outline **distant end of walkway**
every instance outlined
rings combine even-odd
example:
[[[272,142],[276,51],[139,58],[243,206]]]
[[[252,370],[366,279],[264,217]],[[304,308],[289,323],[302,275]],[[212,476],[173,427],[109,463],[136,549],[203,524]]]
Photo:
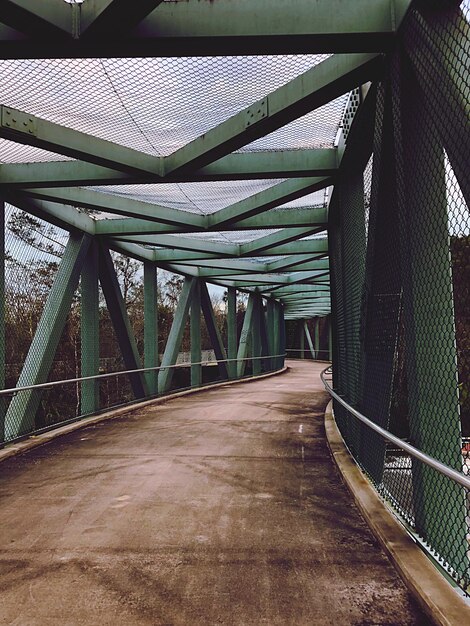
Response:
[[[319,381],[320,364],[290,361],[288,374],[229,386],[182,397],[78,430],[30,452],[1,463],[0,496],[0,623],[26,626],[127,625],[309,625],[421,625],[428,624],[357,510],[332,461],[325,438],[324,411],[329,399]]]

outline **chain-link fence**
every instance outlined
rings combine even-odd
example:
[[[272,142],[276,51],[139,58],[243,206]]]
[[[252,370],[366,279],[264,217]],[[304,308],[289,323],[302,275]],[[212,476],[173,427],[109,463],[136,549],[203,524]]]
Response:
[[[459,472],[468,472],[468,456],[470,377],[470,227],[468,174],[469,154],[470,31],[463,4],[415,2],[400,30],[398,44],[386,66],[386,77],[377,89],[374,140],[368,153],[342,167],[340,180],[330,206],[330,229],[334,346],[334,388],[344,400],[380,426],[407,440],[415,447]],[[465,488],[391,445],[356,419],[336,401],[335,416],[348,447],[380,492],[395,508],[445,570],[467,594],[470,590],[470,497]]]

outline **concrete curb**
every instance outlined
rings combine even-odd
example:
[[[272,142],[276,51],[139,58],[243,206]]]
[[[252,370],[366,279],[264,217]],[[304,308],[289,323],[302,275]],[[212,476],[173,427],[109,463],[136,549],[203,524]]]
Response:
[[[58,437],[63,436],[82,428],[110,419],[132,413],[148,406],[163,404],[173,399],[192,394],[200,393],[209,390],[236,384],[254,382],[258,380],[282,374],[288,371],[289,367],[285,366],[280,370],[260,375],[254,377],[216,383],[193,389],[189,389],[160,397],[125,406],[102,413],[81,419],[38,435],[33,435],[23,441],[9,445],[0,451],[0,463],[14,456],[25,453],[32,449],[46,444]]]
[[[394,564],[403,580],[432,622],[440,626],[459,626],[470,623],[470,604],[448,583],[409,535],[404,528],[388,510],[367,479],[353,460],[344,443],[333,416],[331,401],[325,411],[325,426],[327,442],[334,460],[362,515]]]

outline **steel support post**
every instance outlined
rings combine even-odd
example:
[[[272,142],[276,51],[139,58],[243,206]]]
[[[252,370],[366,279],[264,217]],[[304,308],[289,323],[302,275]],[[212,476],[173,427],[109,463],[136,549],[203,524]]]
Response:
[[[282,315],[282,304],[278,301],[274,301],[273,331],[273,354],[277,355],[273,362],[273,368],[278,369],[282,367],[282,357],[278,355],[282,353],[281,341],[281,337],[282,333],[281,326],[283,324]]]
[[[277,354],[276,350],[275,341],[275,334],[276,312],[276,303],[273,299],[269,298],[266,303],[266,321],[268,337],[268,354],[270,355],[269,364],[269,369],[273,371],[276,367],[276,359],[273,358],[273,355]]]
[[[237,373],[238,377],[242,377],[244,375],[246,367],[246,360],[251,344],[253,316],[254,302],[255,298],[254,294],[250,294],[249,297],[243,323],[237,355],[238,362],[237,365]]]
[[[279,346],[280,362],[279,367],[282,368],[285,362],[286,342],[286,333],[284,313],[284,309],[283,305],[279,302],[279,319],[280,339]]]
[[[202,368],[200,363],[202,358],[201,349],[201,292],[200,281],[196,279],[191,301],[190,316],[190,334],[191,356],[191,387],[200,387],[202,383]]]
[[[364,296],[362,302],[363,367],[364,373],[362,381],[361,402],[362,412],[384,428],[389,429],[393,379],[396,360],[401,296],[401,280],[400,257],[397,212],[396,173],[391,104],[390,81],[378,87],[375,130],[371,196],[369,213]],[[377,485],[382,482],[386,451],[385,440],[379,435],[361,424],[360,461]]]
[[[297,329],[299,337],[299,345],[300,349],[299,356],[300,354],[300,359],[305,359],[305,341],[304,324],[304,320],[299,320],[298,324],[297,325]]]
[[[174,365],[178,355],[182,340],[191,304],[192,297],[195,287],[196,279],[192,278],[186,278],[183,284],[183,288],[178,302],[170,332],[168,337],[163,356],[161,366],[166,367]],[[166,393],[170,388],[173,375],[173,369],[169,368],[160,370],[158,378],[158,389],[159,393]]]
[[[148,261],[144,261],[144,361],[145,367],[158,367],[159,363],[158,350],[158,314],[157,291],[157,268],[154,262]],[[149,371],[145,375],[149,392],[152,396],[158,394],[158,370]]]
[[[303,327],[311,355],[313,360],[317,359],[316,358],[316,354],[308,326],[307,320],[303,320]]]
[[[133,335],[125,304],[113,262],[109,250],[103,242],[99,244],[99,278],[109,313],[124,362],[127,370],[142,368],[142,364],[138,351],[135,339]],[[141,372],[128,376],[135,398],[142,398],[149,395],[145,377]]]
[[[24,363],[22,371],[18,380],[17,387],[46,383],[53,360],[79,280],[80,275],[90,243],[90,236],[71,233],[61,263],[46,301],[41,317]],[[5,440],[10,440],[34,430],[36,413],[41,399],[41,392],[37,390],[28,390],[17,394],[12,398],[5,417]]]
[[[269,349],[269,344],[267,322],[267,316],[262,297],[260,295],[260,328],[261,350],[261,356],[266,357],[270,354]],[[263,358],[261,361],[262,369],[264,371],[268,371],[270,368],[270,358]]]
[[[229,287],[227,293],[227,329],[228,351],[228,359],[236,359],[237,355],[237,313],[236,288],[232,287]],[[228,362],[227,366],[230,380],[236,378],[237,374],[237,362],[234,360]]]
[[[314,359],[321,359],[320,350],[320,318],[316,318],[314,324],[315,324],[314,329],[314,350],[315,354]]]
[[[6,376],[5,369],[5,358],[6,354],[5,345],[5,283],[5,203],[0,200],[0,389],[4,389]],[[0,398],[0,442],[4,441],[4,426],[6,407],[6,403],[4,398]]]
[[[432,129],[434,120],[428,113],[406,59],[395,67],[394,101],[395,143],[397,157],[398,205],[400,220],[400,251],[402,259],[406,362],[411,442],[422,451],[461,472],[462,468],[461,435],[451,261],[449,247],[447,194],[444,151]],[[421,463],[413,462],[413,499],[416,528],[435,550],[463,577],[468,578],[468,543],[466,537],[466,501],[464,489]]]
[[[332,317],[331,313],[328,317],[328,357],[330,361],[331,362],[332,362],[333,356],[333,351],[332,330]]]
[[[98,375],[99,371],[99,306],[98,247],[97,242],[92,240],[82,268],[81,281],[81,373],[82,377]],[[95,380],[81,382],[81,414],[85,415],[96,412],[99,408],[99,382]]]
[[[261,359],[259,358],[262,354],[261,329],[262,302],[261,298],[258,294],[254,294],[253,317],[251,330],[252,358],[252,374],[257,375],[261,373]]]
[[[228,379],[227,363],[226,362],[227,356],[215,318],[209,293],[205,282],[201,281],[200,283],[201,295],[201,306],[209,335],[218,363],[220,377],[225,380]]]

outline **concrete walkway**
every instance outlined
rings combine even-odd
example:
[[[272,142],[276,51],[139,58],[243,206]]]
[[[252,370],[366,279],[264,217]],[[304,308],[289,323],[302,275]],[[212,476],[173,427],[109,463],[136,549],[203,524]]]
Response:
[[[323,414],[328,398],[319,381],[319,364],[293,362],[289,373],[255,382],[239,384],[190,396],[77,431],[0,465],[0,623],[24,626],[201,624],[266,625],[392,625],[427,624],[356,510],[331,461],[324,435]]]

